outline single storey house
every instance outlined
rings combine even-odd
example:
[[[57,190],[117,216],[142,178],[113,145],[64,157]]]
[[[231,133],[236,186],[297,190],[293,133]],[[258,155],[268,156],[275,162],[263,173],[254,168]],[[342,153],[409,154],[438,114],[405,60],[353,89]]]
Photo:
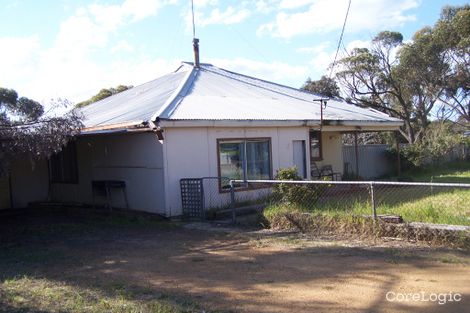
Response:
[[[25,206],[32,201],[76,202],[91,204],[95,201],[94,188],[102,181],[124,182],[126,193],[113,189],[112,205],[161,214],[167,216],[177,216],[182,214],[180,179],[191,177],[223,177],[241,179],[272,179],[280,168],[297,166],[300,175],[309,180],[313,166],[331,165],[334,171],[341,173],[343,169],[341,134],[345,132],[364,131],[395,131],[403,122],[376,110],[358,107],[336,99],[330,99],[325,103],[318,95],[222,69],[209,64],[196,64],[184,62],[174,72],[82,108],[85,127],[77,138],[69,143],[62,151],[47,161],[37,163],[33,171],[23,165],[17,165],[12,169],[11,184],[13,206],[18,207]],[[220,181],[214,192],[226,193],[224,182]]]

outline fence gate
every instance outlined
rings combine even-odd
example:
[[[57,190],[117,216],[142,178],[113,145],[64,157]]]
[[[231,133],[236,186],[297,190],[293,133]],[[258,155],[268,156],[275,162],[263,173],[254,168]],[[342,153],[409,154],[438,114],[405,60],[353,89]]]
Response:
[[[180,180],[181,194],[182,203],[183,217],[189,219],[204,219],[204,201],[203,178],[185,178]]]

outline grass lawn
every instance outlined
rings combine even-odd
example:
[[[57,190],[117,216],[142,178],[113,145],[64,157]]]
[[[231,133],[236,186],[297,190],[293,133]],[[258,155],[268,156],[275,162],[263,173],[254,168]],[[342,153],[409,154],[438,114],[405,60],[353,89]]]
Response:
[[[414,181],[429,182],[435,182],[458,183],[470,183],[470,161],[462,161],[460,162],[454,162],[440,165],[430,166],[422,168],[417,168],[403,173],[402,177],[410,179]]]
[[[440,224],[463,225],[470,226],[470,188],[429,187],[419,186],[379,186],[374,187],[377,214],[400,215],[406,222],[423,222]],[[308,201],[306,205],[292,204],[288,205],[276,203],[267,207],[265,213],[269,216],[280,210],[298,210],[317,213],[330,214],[372,215],[372,208],[368,187],[345,188],[331,185],[320,192],[320,198],[315,201]],[[470,183],[470,162],[461,162],[411,171],[403,174],[410,181],[430,181],[442,183],[446,182],[453,183]]]

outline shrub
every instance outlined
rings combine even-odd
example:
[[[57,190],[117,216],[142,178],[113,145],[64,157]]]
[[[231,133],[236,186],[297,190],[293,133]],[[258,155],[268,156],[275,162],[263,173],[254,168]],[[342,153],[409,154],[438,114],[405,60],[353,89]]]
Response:
[[[299,209],[306,209],[312,206],[318,199],[324,189],[324,185],[302,184],[289,184],[279,183],[274,186],[273,199],[277,202],[298,206],[299,206]],[[278,169],[275,179],[280,180],[285,180],[289,181],[304,180],[298,175],[296,167]]]
[[[407,145],[400,150],[400,156],[402,169],[406,170],[433,164],[439,164],[448,160],[448,155],[457,147],[462,144],[465,144],[465,140],[461,134],[457,133],[452,129],[451,124],[443,122],[432,122],[417,143]],[[397,156],[395,148],[392,148],[388,154],[391,160],[395,163]]]

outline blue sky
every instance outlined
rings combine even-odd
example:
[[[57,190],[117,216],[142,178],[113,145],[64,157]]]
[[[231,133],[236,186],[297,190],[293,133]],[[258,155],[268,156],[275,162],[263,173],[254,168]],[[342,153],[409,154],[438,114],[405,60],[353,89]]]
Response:
[[[61,97],[76,102],[86,99],[102,88],[125,84],[137,85],[174,70],[181,61],[192,61],[191,1],[187,0],[56,0],[42,1],[0,0],[0,86],[16,89],[20,94],[44,102],[51,98]],[[348,0],[264,0],[244,1],[194,0],[196,21],[196,36],[200,39],[201,61],[231,70],[299,88],[308,76],[315,80],[328,73],[326,68],[333,60]],[[462,5],[467,1],[449,0],[353,0],[341,50],[366,45],[376,33],[382,30],[400,30],[408,41],[415,31],[436,21],[443,5]]]

